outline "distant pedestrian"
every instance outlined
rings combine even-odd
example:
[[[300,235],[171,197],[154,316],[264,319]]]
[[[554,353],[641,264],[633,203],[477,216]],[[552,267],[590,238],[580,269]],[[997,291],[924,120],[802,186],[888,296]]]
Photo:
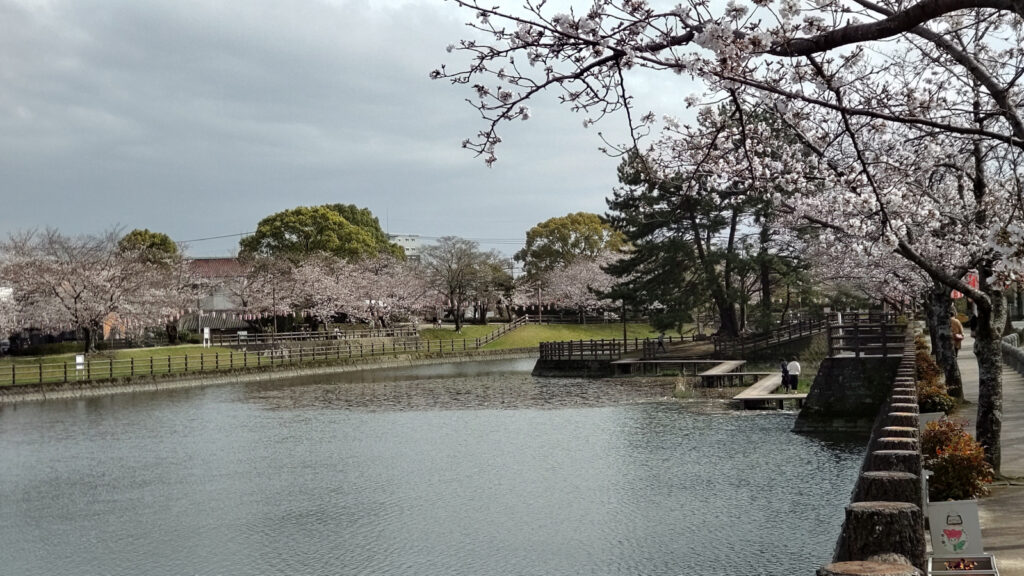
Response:
[[[957,357],[960,350],[962,342],[964,338],[964,329],[962,324],[958,319],[955,310],[951,315],[950,324],[952,339],[953,340],[954,356]]]
[[[798,389],[799,381],[799,376],[801,371],[801,367],[796,357],[793,356],[787,366],[790,380],[790,387],[792,391],[796,391]]]
[[[666,348],[664,344],[664,332],[661,332],[657,339],[657,351],[663,352],[667,352]]]
[[[789,391],[789,372],[787,363],[785,358],[780,358],[780,366],[782,377],[782,387],[784,391]]]

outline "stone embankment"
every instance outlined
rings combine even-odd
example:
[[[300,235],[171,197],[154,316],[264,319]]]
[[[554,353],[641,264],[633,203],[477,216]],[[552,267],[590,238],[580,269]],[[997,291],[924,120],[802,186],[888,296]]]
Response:
[[[429,355],[403,355],[370,357],[339,363],[320,362],[308,365],[283,365],[272,369],[268,367],[204,373],[180,373],[151,376],[139,376],[114,380],[44,384],[29,384],[0,387],[0,405],[47,400],[83,398],[115,394],[188,388],[247,382],[252,382],[301,376],[386,368],[498,359],[524,359],[537,357],[537,349],[532,347],[525,349],[493,350],[471,350],[453,353],[448,352]]]
[[[883,574],[891,576],[909,576],[922,574],[926,564],[926,546],[923,510],[924,499],[919,441],[919,417],[913,344],[909,340],[901,357],[893,384],[875,420],[867,453],[849,505],[833,557],[833,563],[819,569],[818,576]]]

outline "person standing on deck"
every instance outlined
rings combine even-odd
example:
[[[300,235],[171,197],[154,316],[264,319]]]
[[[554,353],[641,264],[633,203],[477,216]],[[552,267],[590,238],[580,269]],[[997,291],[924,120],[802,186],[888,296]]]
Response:
[[[790,386],[793,391],[798,390],[799,380],[799,376],[801,371],[801,367],[796,357],[794,355],[787,366],[790,380]]]
[[[789,388],[789,372],[787,363],[785,358],[780,358],[780,366],[782,377],[782,388],[788,392]]]

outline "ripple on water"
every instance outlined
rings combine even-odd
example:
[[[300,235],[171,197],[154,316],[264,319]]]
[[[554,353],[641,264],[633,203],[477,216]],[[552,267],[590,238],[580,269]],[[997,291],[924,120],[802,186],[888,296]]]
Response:
[[[4,573],[23,575],[277,575],[364,574],[405,576],[594,574],[600,576],[634,575],[811,573],[829,557],[863,451],[862,446],[820,442],[790,433],[792,413],[732,413],[721,402],[664,402],[671,389],[664,381],[544,379],[509,373],[437,374],[423,380],[403,372],[382,383],[360,378],[236,386],[90,402],[48,403],[0,411],[0,550],[4,550]]]

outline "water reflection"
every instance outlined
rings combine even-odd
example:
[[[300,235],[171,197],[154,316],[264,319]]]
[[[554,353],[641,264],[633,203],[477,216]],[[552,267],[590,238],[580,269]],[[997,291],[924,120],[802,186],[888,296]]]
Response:
[[[371,371],[365,371],[288,379],[247,388],[247,397],[251,401],[272,409],[297,409],[328,408],[373,411],[553,408],[606,406],[637,402],[662,401],[671,397],[674,381],[664,378],[624,379],[537,378],[530,375],[534,360],[491,361]]]
[[[0,550],[4,551],[3,573],[22,575],[337,575],[547,575],[810,574],[829,557],[863,450],[791,434],[793,414],[731,412],[701,412],[667,397],[666,382],[535,380],[511,363],[431,369],[427,379],[403,368],[387,377],[365,374],[28,405],[0,410]]]

